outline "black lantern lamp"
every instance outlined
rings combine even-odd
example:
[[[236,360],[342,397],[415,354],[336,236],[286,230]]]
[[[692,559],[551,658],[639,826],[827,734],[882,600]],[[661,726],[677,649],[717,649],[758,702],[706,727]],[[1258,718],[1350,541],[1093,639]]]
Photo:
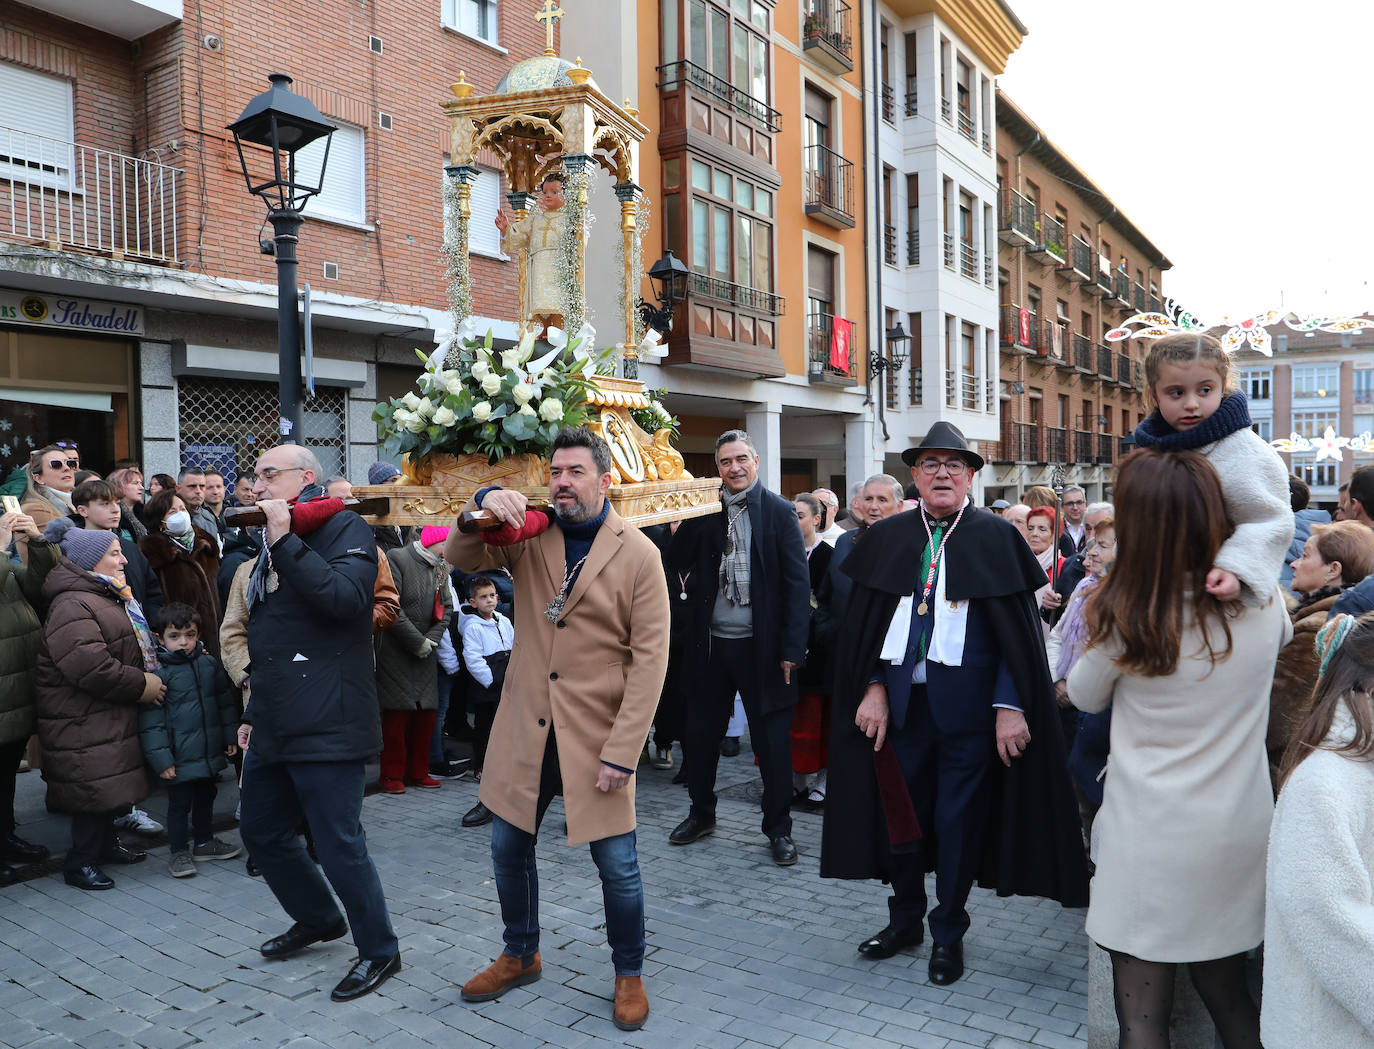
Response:
[[[321,191],[332,131],[336,130],[309,100],[290,91],[291,77],[274,73],[268,77],[272,87],[249,102],[238,120],[230,125],[248,190],[265,202],[274,233],[273,245],[278,271],[278,324],[280,431],[283,442],[304,444],[301,365],[301,335],[299,327],[296,282],[298,237],[305,203]],[[272,175],[264,180],[254,179],[243,144],[266,148],[271,154]],[[298,152],[322,138],[325,144],[318,172],[302,173],[298,168]]]
[[[637,306],[640,315],[646,325],[666,335],[671,331],[672,319],[677,306],[686,299],[690,272],[686,265],[674,256],[672,249],[668,249],[663,257],[653,264],[648,273],[658,303],[657,307],[641,298]]]
[[[895,327],[886,330],[885,335],[888,351],[886,355],[878,353],[871,354],[868,362],[870,374],[874,375],[887,371],[895,372],[901,370],[908,358],[907,346],[911,338],[899,321]]]

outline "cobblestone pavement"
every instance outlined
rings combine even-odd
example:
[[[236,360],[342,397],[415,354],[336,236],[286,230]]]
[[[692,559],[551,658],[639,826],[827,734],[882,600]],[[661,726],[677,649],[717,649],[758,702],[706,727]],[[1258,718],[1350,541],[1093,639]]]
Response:
[[[1087,948],[1082,911],[975,890],[966,947],[967,977],[949,989],[936,988],[926,980],[927,946],[880,963],[862,960],[854,946],[886,922],[886,890],[877,884],[822,881],[817,877],[820,815],[796,815],[797,866],[774,867],[758,827],[756,775],[748,752],[721,762],[719,828],[714,836],[680,849],[667,844],[667,833],[687,812],[685,789],[670,785],[671,773],[640,766],[639,849],[646,893],[648,950],[644,971],[652,1012],[643,1031],[623,1034],[610,1023],[613,974],[604,936],[600,885],[587,848],[564,845],[561,801],[550,808],[539,845],[544,979],[482,1006],[461,1003],[457,988],[501,950],[500,923],[487,846],[488,829],[463,830],[458,819],[475,800],[476,784],[463,781],[400,796],[369,796],[363,818],[402,945],[404,969],[377,993],[352,1004],[333,1004],[327,993],[350,966],[349,940],[314,947],[287,961],[265,962],[256,948],[289,924],[261,880],[247,877],[241,862],[199,864],[199,877],[177,880],[167,875],[165,844],[139,866],[110,869],[118,887],[106,893],[81,893],[50,874],[0,891],[0,1045],[8,1047],[303,1047],[418,1046],[589,1049],[599,1046],[813,1049],[818,1046],[933,1049],[1087,1046]],[[23,824],[20,832],[60,846],[64,821]],[[20,777],[30,799],[39,786],[36,775]],[[154,798],[148,810],[161,819],[163,804]]]

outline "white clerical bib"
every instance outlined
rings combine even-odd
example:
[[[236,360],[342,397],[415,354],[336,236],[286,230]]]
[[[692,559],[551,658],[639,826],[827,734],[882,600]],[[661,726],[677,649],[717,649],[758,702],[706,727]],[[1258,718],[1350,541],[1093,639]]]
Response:
[[[968,601],[950,602],[946,600],[944,567],[941,563],[937,576],[934,597],[934,623],[932,635],[926,657],[947,666],[961,666],[966,637],[968,608]],[[880,654],[880,659],[898,665],[904,661],[911,628],[911,620],[914,609],[914,595],[908,595],[901,598],[892,616]]]

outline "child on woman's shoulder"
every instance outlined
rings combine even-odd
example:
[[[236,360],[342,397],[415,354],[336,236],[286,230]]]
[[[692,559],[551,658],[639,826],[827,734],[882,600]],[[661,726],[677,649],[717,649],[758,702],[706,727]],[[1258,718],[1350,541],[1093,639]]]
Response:
[[[1154,341],[1145,360],[1147,398],[1156,408],[1135,430],[1136,445],[1165,451],[1198,450],[1208,457],[1220,476],[1224,501],[1234,531],[1221,547],[1205,585],[1209,593],[1223,601],[1239,599],[1250,605],[1264,605],[1273,595],[1294,530],[1288,484],[1288,470],[1276,452],[1252,430],[1245,394],[1234,388],[1231,361],[1218,340],[1206,334],[1178,334]]]
[[[226,758],[236,753],[236,735],[240,713],[237,695],[219,661],[207,652],[200,640],[200,613],[182,602],[163,606],[154,627],[157,636],[160,667],[156,672],[168,687],[162,704],[140,710],[140,737],[145,758],[165,783],[168,799],[166,827],[170,848],[169,873],[178,878],[196,875],[195,861],[237,858],[242,849],[212,836],[213,805],[216,795],[215,777],[228,766]],[[194,834],[194,848],[188,838],[188,818]]]

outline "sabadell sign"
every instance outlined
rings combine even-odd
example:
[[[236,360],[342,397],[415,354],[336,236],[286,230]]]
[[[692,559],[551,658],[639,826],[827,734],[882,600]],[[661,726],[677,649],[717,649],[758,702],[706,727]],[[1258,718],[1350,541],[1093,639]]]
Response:
[[[17,324],[45,328],[114,335],[140,335],[144,333],[143,312],[140,307],[63,296],[11,290],[0,290],[0,323]]]

